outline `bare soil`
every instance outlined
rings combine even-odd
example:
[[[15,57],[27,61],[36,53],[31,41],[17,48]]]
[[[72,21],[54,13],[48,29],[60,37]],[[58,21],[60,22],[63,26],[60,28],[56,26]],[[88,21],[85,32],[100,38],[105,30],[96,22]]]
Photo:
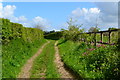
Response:
[[[63,78],[76,78],[67,70],[66,69],[64,66],[64,64],[61,60],[61,58],[59,54],[59,51],[57,45],[58,42],[56,41],[55,45],[55,49],[56,53],[55,54],[55,62],[54,60],[55,63],[59,73],[60,73],[62,79]]]

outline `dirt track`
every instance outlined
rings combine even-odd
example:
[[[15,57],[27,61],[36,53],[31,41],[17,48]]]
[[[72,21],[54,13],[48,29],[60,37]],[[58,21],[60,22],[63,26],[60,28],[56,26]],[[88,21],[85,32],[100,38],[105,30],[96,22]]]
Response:
[[[56,46],[58,42],[56,40],[55,46],[54,44],[55,52],[55,60],[54,61],[58,70],[58,71],[61,76],[60,78],[73,78],[71,79],[76,78],[67,70],[66,69],[64,66],[64,64],[61,60],[61,56],[60,58],[58,47]],[[40,54],[45,46],[49,43],[51,42],[49,41],[43,45],[34,56],[31,57],[22,68],[20,73],[19,74],[17,78],[30,78],[30,71],[32,67],[33,63],[33,62],[38,55],[40,55]]]
[[[40,55],[40,54],[45,46],[51,41],[49,41],[43,45],[34,56],[31,57],[22,68],[20,74],[19,72],[18,78],[30,78],[30,70],[33,64],[33,62],[38,55]]]
[[[61,56],[60,58],[58,47],[56,46],[58,42],[56,42],[55,45],[55,52],[56,50],[55,57],[55,62],[54,60],[55,63],[59,73],[60,73],[62,79],[63,78],[74,78],[74,77],[69,71],[65,69],[64,64],[61,60]]]

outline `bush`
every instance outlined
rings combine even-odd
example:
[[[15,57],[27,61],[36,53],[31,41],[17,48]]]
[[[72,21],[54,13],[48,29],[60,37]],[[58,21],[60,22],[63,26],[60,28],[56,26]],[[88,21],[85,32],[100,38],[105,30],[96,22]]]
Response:
[[[3,43],[2,48],[2,77],[5,78],[16,78],[18,74],[19,73],[21,68],[30,57],[33,56],[41,45],[46,42],[46,41],[43,36],[43,31],[39,29],[33,28],[29,28],[23,27],[23,25],[16,23],[9,22],[11,21],[7,19],[0,18],[0,19],[2,22],[2,45]]]
[[[23,27],[23,25],[16,23],[9,22],[11,21],[7,19],[0,18],[2,21],[2,44],[7,44],[8,43],[13,39],[17,39],[22,38],[24,41],[29,42],[34,42],[36,40],[42,39],[43,37],[43,31],[39,29],[33,28],[29,28]]]
[[[44,36],[44,38],[48,39],[57,40],[61,38],[62,36],[62,32],[52,32],[54,33],[50,33]]]
[[[75,43],[71,41],[67,41],[64,43],[59,45],[60,52],[63,62],[70,68],[84,78],[92,78],[99,79],[97,78],[102,79],[100,78],[108,79],[110,78],[115,79],[119,79],[120,67],[119,65],[120,61],[119,57],[118,56],[119,52],[116,51],[116,46],[112,46],[98,45],[97,45],[96,49],[95,47],[90,45],[86,45],[86,44],[82,42],[83,43]],[[58,41],[61,42],[61,41],[62,40]]]

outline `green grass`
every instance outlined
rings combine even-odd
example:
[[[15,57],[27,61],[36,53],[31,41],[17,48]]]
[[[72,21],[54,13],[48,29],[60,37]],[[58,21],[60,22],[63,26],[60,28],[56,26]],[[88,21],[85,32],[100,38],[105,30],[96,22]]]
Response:
[[[64,63],[70,68],[84,78],[106,78],[104,79],[109,78],[117,78],[115,79],[119,78],[119,77],[118,73],[120,72],[119,67],[120,69],[119,65],[120,59],[118,57],[119,52],[116,51],[116,46],[105,46],[107,47],[103,46],[98,47],[94,48],[96,47],[90,45],[86,45],[86,44],[82,42],[83,43],[79,42],[80,43],[75,42],[75,43],[71,41],[67,41],[64,43],[61,42],[64,40],[59,40],[59,43],[63,43],[57,46],[59,47],[60,54]],[[89,51],[91,50],[89,49],[95,49],[93,50]]]
[[[118,39],[118,32],[111,32],[110,39],[110,43],[117,43]],[[102,40],[103,38],[102,42],[107,43],[109,42],[109,36],[102,36]],[[101,39],[100,36],[101,38],[100,34],[96,34],[96,39],[97,41],[101,41]]]
[[[21,70],[21,68],[30,57],[34,55],[37,51],[46,41],[45,39],[41,39],[33,42],[34,43],[26,42],[22,39],[15,39],[13,40],[8,44],[4,45],[2,45],[2,64],[3,62],[2,67],[2,77],[5,78],[16,78],[19,73]]]
[[[0,80],[2,77],[2,46],[0,42]]]
[[[46,46],[43,50],[41,54],[35,59],[33,66],[31,70],[31,78],[38,78],[42,77],[49,78],[59,78],[60,75],[58,74],[57,69],[55,66],[54,59],[56,58],[54,57],[55,53],[54,45],[55,41],[50,41],[50,43],[46,45]],[[41,73],[45,73],[45,75],[40,75]]]

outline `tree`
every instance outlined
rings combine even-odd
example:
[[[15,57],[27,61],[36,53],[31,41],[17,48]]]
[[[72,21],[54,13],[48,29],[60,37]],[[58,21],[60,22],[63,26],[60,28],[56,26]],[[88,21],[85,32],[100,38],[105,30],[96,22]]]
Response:
[[[113,28],[108,28],[108,30],[114,30],[118,28],[115,28],[111,27]]]
[[[67,40],[70,40],[77,41],[79,37],[79,33],[84,32],[82,31],[84,30],[79,28],[83,25],[78,25],[74,23],[77,21],[73,21],[71,17],[70,20],[67,22],[68,26],[68,30],[66,30],[62,29],[63,33],[63,37]]]
[[[35,28],[42,30],[43,30],[43,27],[39,24],[35,24],[34,27]]]
[[[92,27],[87,31],[90,32],[98,32],[100,29],[97,27]]]

